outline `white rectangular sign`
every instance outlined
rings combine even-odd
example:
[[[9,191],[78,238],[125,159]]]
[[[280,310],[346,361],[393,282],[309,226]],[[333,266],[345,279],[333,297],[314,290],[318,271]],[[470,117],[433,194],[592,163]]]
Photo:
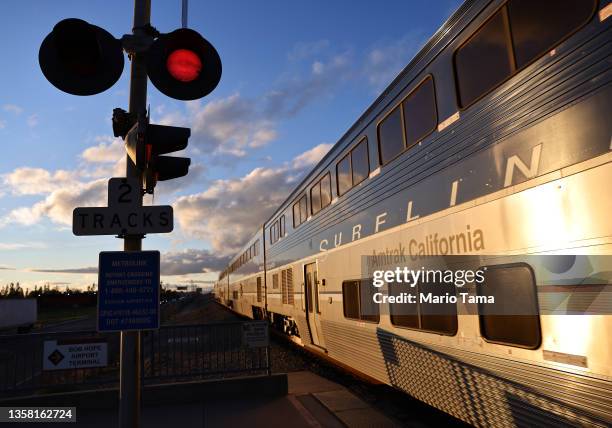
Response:
[[[153,233],[170,233],[173,229],[173,210],[171,206],[144,206],[124,209],[117,207],[87,207],[75,208],[73,212],[73,233],[78,236],[87,235],[133,235]]]
[[[43,370],[55,370],[100,367],[106,367],[108,362],[107,353],[107,342],[77,343],[68,343],[65,341],[53,341],[45,341],[43,347]]]
[[[248,347],[252,348],[259,347],[264,347],[269,345],[268,325],[266,321],[254,321],[252,322],[247,322],[243,323],[243,344]]]
[[[111,178],[108,183],[108,207],[78,207],[73,210],[73,233],[78,236],[97,235],[142,235],[150,233],[170,233],[173,229],[173,210],[171,206],[141,206],[140,194],[141,188],[137,180],[133,178]]]

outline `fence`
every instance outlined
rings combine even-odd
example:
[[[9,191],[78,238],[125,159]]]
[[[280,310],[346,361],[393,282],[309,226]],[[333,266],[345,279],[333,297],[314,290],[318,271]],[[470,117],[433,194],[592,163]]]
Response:
[[[0,397],[13,396],[23,394],[39,394],[86,388],[110,387],[118,384],[119,375],[120,333],[76,332],[61,332],[6,336],[0,336]],[[264,321],[246,322],[217,323],[182,326],[165,326],[157,330],[141,332],[141,366],[143,383],[158,383],[166,381],[209,379],[242,375],[254,375],[270,373],[270,359],[268,342],[268,326]]]

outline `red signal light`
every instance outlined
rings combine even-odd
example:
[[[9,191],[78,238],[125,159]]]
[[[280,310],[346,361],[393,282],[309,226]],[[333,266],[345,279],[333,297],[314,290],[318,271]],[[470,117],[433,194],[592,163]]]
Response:
[[[185,82],[190,82],[198,78],[202,69],[202,63],[199,56],[191,50],[185,49],[177,49],[168,56],[166,66],[171,76],[180,81]]]

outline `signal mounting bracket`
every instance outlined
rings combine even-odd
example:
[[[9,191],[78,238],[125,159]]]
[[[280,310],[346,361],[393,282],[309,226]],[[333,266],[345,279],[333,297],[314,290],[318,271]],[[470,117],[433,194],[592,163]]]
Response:
[[[121,39],[122,46],[125,51],[129,55],[146,52],[154,42],[155,37],[150,34],[140,35],[124,34]]]

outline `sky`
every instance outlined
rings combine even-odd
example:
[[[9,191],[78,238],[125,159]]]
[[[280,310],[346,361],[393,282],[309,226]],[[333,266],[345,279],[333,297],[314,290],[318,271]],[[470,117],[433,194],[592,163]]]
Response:
[[[224,68],[219,86],[204,99],[186,102],[170,99],[148,84],[151,123],[191,127],[192,133],[186,153],[193,160],[187,177],[157,184],[154,201],[147,196],[146,204],[170,204],[174,207],[175,229],[171,234],[148,235],[143,242],[143,250],[160,250],[162,281],[171,285],[197,284],[216,279],[219,270],[285,198],[288,193],[350,127],[461,3],[457,0],[318,1],[291,2],[277,0],[189,1],[188,27],[198,31],[218,49]],[[111,120],[113,107],[127,108],[129,88],[129,59],[118,82],[104,93],[82,97],[61,92],[45,79],[37,62],[40,43],[59,20],[77,17],[101,27],[117,38],[131,31],[133,4],[128,0],[52,1],[4,1],[0,6],[0,51],[4,56],[0,70],[0,236],[0,287],[15,281],[28,288],[47,284],[77,289],[97,282],[98,252],[122,250],[122,241],[112,236],[73,236],[71,211],[78,206],[106,206],[108,178],[125,176],[125,151],[122,140],[113,137]],[[151,24],[164,34],[181,27],[181,0],[152,0]]]

